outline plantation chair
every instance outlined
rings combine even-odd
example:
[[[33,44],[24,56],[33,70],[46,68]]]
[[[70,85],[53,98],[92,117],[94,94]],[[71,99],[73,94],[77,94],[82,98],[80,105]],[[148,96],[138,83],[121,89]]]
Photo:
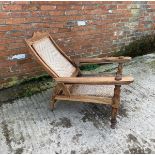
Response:
[[[115,129],[116,122],[116,118],[120,102],[120,91],[121,85],[125,85],[129,84],[133,82],[133,78],[129,76],[122,76],[122,68],[123,68],[122,64],[131,60],[131,57],[114,57],[92,58],[78,58],[73,60],[64,53],[58,46],[53,39],[48,33],[35,32],[32,38],[25,40],[32,54],[36,57],[39,62],[49,74],[55,79],[56,83],[53,93],[52,98],[51,105],[52,111],[54,108],[57,100],[64,100],[77,101],[102,104],[107,104],[111,105],[112,109],[111,120],[111,127]],[[82,75],[79,68],[79,64],[88,64],[91,63],[95,64],[110,63],[118,63],[118,68],[116,74],[108,76],[103,74],[91,75]]]

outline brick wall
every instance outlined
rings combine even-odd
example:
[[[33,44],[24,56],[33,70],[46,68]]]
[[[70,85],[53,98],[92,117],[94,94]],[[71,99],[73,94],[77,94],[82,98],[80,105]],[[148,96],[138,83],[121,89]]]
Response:
[[[153,32],[154,28],[155,12],[155,2],[138,2],[124,1],[112,2],[108,1],[102,2],[98,1],[87,2],[89,1],[81,2],[80,1],[74,2],[68,2],[70,1],[63,2],[59,1],[55,2],[42,2],[30,1],[21,2],[11,1],[13,2],[5,1],[1,1],[0,4],[0,88],[7,87],[17,83],[21,80],[33,77],[45,73],[41,66],[37,64],[35,60],[29,54],[24,42],[24,38],[28,38],[32,36],[33,32],[38,31],[48,31],[53,37],[60,47],[70,56],[90,56],[102,54],[107,54],[116,51],[136,38]]]

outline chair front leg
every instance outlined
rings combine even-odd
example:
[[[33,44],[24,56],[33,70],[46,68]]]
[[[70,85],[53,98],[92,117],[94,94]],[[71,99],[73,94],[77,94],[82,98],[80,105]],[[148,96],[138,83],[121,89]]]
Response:
[[[121,88],[120,90],[121,86],[122,85],[115,85],[114,91],[113,102],[112,107],[111,122],[111,128],[114,129],[115,129],[115,128],[117,121],[116,119],[117,115],[120,102],[120,96]]]
[[[60,93],[61,90],[58,84],[53,88],[53,91],[51,99],[50,107],[52,111],[55,109],[55,104],[57,100],[55,98],[58,93]]]
[[[50,105],[52,112],[55,108],[55,104],[57,100],[55,100],[54,97],[51,101],[51,103]]]

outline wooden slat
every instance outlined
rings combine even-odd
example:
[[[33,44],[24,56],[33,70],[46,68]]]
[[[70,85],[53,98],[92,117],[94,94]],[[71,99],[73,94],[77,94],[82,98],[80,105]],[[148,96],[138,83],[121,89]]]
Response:
[[[74,95],[68,96],[57,95],[55,98],[55,99],[60,100],[68,100],[73,101],[88,102],[94,103],[105,104],[110,104],[111,106],[112,102],[112,98],[105,97],[91,96],[78,96]]]
[[[111,77],[112,76],[113,77],[117,74],[115,73],[104,72],[102,73],[80,73],[82,74],[78,77]]]
[[[74,58],[73,61],[77,63],[75,64],[80,64],[80,63],[84,64],[93,63],[112,63],[116,62],[119,63],[123,63],[127,62],[131,60],[131,57],[126,57],[122,56],[120,57],[109,57],[95,58]]]
[[[127,76],[126,77],[122,77],[122,79],[118,81],[119,80],[115,80],[115,77],[64,77],[60,78],[60,77],[54,79],[58,82],[62,82],[66,84],[91,84],[89,85],[93,84],[92,85],[96,84],[100,85],[104,84],[102,85],[123,85],[132,83],[134,81],[133,77]]]

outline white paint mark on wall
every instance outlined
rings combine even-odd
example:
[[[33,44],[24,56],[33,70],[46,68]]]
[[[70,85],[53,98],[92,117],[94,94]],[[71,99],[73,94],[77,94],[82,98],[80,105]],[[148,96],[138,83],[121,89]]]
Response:
[[[15,55],[8,57],[8,60],[21,60],[26,58],[28,56],[25,54],[19,54]]]
[[[109,13],[112,13],[114,11],[112,10],[108,10]]]
[[[115,31],[114,34],[114,36],[122,36],[123,35],[123,31]]]
[[[117,32],[115,30],[114,35],[115,36],[117,36]]]
[[[85,26],[86,25],[86,21],[77,21],[77,25],[80,26]]]

